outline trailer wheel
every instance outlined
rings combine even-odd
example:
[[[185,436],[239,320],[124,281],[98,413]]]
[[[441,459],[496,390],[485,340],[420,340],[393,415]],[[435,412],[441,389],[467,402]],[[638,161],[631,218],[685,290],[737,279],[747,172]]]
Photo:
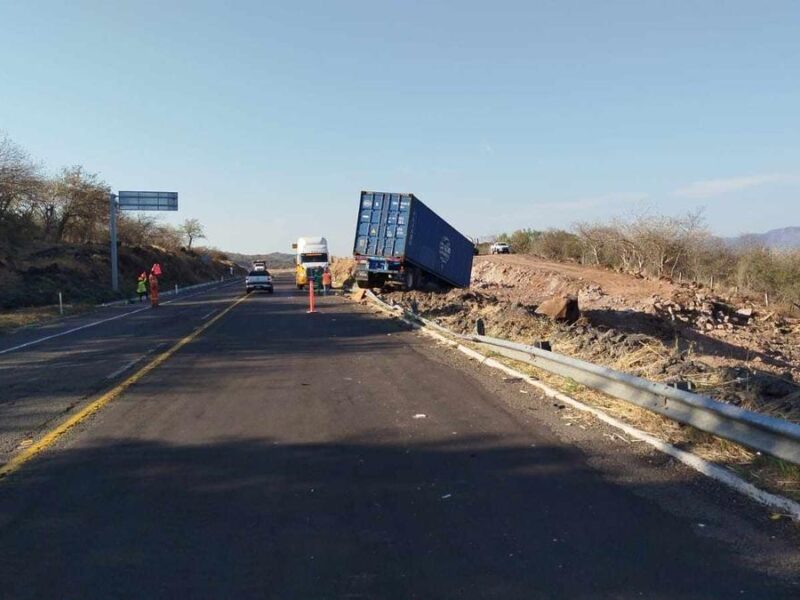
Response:
[[[417,283],[417,278],[415,269],[411,268],[413,269],[409,269],[405,272],[404,281],[404,285],[406,290],[413,290]]]

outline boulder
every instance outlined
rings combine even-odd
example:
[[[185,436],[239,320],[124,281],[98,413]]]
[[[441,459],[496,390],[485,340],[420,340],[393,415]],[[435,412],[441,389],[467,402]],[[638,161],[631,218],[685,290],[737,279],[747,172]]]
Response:
[[[570,323],[576,322],[580,317],[580,311],[577,297],[573,296],[556,296],[541,303],[535,311],[536,314],[546,316],[556,321]]]

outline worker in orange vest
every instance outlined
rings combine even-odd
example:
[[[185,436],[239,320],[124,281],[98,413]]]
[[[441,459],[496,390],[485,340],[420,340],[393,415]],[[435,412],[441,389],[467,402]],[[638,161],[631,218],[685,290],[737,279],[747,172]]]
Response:
[[[326,267],[322,275],[323,293],[326,296],[332,285],[332,275],[329,268]]]
[[[149,278],[150,293],[151,307],[154,308],[158,307],[158,295],[159,293],[158,278],[154,271],[151,271]]]

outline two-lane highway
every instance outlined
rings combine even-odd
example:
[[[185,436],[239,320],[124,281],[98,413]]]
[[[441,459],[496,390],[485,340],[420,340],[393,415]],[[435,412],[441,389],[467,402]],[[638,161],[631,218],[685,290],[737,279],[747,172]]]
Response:
[[[522,409],[504,399],[503,379],[439,354],[445,352],[398,323],[338,297],[319,299],[319,314],[306,314],[306,299],[283,280],[274,294],[248,297],[100,411],[0,484],[0,596],[11,598],[421,598],[798,598],[797,535],[751,506],[736,507],[728,494],[675,469],[662,477],[653,465],[647,478],[637,476],[645,460],[618,450],[616,459],[632,462],[624,476],[585,449],[567,444],[542,414],[549,404],[530,395],[531,406]],[[134,330],[146,339],[113,365],[97,355],[98,337],[73,340],[72,351],[41,348],[30,358],[89,371],[98,360],[107,373],[156,344],[190,330],[213,306],[229,306],[239,289],[217,292],[182,308],[187,315],[157,320],[174,332],[152,334],[148,312],[134,328],[105,335],[120,342]],[[52,402],[33,386],[14,392],[30,412]],[[682,500],[687,508],[665,506],[664,498]],[[44,377],[46,364],[29,367]]]
[[[156,309],[149,308],[149,304],[108,307],[82,316],[28,329],[0,338],[0,463],[5,462],[17,448],[28,443],[48,427],[79,407],[93,394],[105,388],[187,334],[243,293],[241,281],[236,281],[229,284],[189,293],[165,301]]]

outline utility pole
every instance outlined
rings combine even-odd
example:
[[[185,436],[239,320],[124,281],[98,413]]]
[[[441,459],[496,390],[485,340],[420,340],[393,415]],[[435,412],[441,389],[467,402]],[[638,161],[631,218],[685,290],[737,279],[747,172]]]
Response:
[[[119,291],[118,270],[117,225],[117,211],[116,194],[109,194],[110,212],[110,221],[111,257],[111,269],[112,291]]]

